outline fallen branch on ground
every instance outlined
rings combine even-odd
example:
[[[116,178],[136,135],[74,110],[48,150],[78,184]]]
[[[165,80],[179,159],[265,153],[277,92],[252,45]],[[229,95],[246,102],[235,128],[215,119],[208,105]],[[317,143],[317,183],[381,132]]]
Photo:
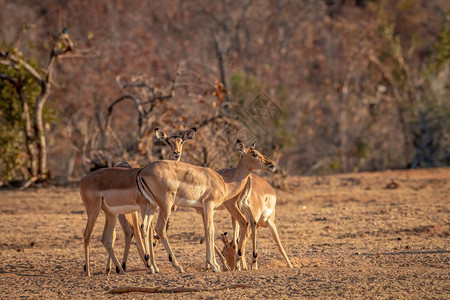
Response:
[[[206,288],[194,288],[180,287],[168,289],[163,289],[160,287],[153,287],[149,288],[141,287],[124,287],[112,288],[104,293],[119,294],[128,293],[132,292],[151,293],[173,293],[194,292],[213,291],[230,289],[243,288],[251,288],[252,286],[244,284],[238,284],[236,285],[232,285],[227,287],[223,287],[214,289]]]

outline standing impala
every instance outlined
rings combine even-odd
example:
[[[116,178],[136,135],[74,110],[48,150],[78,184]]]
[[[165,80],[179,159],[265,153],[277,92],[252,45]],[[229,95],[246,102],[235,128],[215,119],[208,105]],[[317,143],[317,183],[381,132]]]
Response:
[[[259,227],[269,227],[271,234],[277,245],[281,254],[286,261],[288,267],[293,268],[282,245],[279,236],[274,220],[275,220],[276,195],[274,190],[270,184],[265,180],[263,178],[256,175],[252,175],[252,191],[250,196],[237,204],[246,217],[251,227],[251,231],[253,250],[252,269],[257,270],[257,264],[256,230]],[[226,233],[221,235],[224,246],[222,253],[226,259],[228,264],[232,268],[236,268],[239,259],[242,259],[242,268],[247,269],[245,257],[245,245],[249,235],[247,231],[240,253],[237,253],[235,246],[235,241],[228,241]],[[242,254],[241,257],[237,259],[237,255]]]
[[[179,272],[183,271],[172,251],[166,235],[166,224],[173,205],[203,209],[206,246],[206,260],[213,272],[221,272],[215,258],[214,229],[213,215],[215,209],[223,204],[242,227],[241,237],[243,241],[248,225],[244,217],[235,204],[226,202],[237,196],[244,190],[249,193],[250,186],[247,182],[251,180],[251,170],[262,169],[274,172],[277,165],[252,147],[248,148],[238,139],[236,146],[243,153],[236,168],[228,169],[222,175],[209,168],[200,167],[184,163],[171,161],[158,161],[150,164],[139,172],[136,179],[139,191],[151,205],[158,205],[160,210],[155,230],[160,237],[172,264]]]
[[[125,244],[122,265],[123,270],[126,271],[126,264],[133,235],[135,236],[138,251],[146,267],[151,269],[148,264],[149,256],[144,254],[144,248],[142,237],[142,233],[140,229],[141,222],[137,212],[132,212],[134,213],[123,215],[119,215],[118,218],[120,224],[123,230],[125,238]],[[182,149],[185,142],[194,138],[196,131],[196,127],[188,129],[179,135],[168,135],[163,129],[155,128],[154,131],[156,138],[162,141],[172,149],[170,157],[173,160],[178,161],[181,159]],[[128,168],[138,168],[141,166],[128,162],[123,162],[115,166],[117,167]],[[109,274],[111,269],[111,257],[108,255],[106,274]],[[115,234],[113,237],[113,245],[115,240]],[[134,226],[134,221],[135,223],[140,226]],[[146,230],[151,234],[148,227]],[[119,272],[119,271],[116,267],[116,271]],[[223,256],[220,258],[224,260]]]
[[[105,225],[101,241],[107,250],[110,257],[113,261],[119,274],[124,274],[124,270],[133,232],[136,238],[139,252],[150,272],[159,272],[155,265],[149,266],[147,262],[150,256],[154,262],[152,251],[149,255],[150,250],[148,240],[150,224],[152,221],[154,212],[159,208],[156,206],[152,207],[139,193],[136,187],[136,176],[140,169],[136,168],[127,163],[121,163],[119,167],[100,169],[85,176],[80,180],[80,192],[88,217],[86,228],[84,234],[85,262],[85,275],[90,276],[89,259],[89,244],[92,231],[101,209],[105,214]],[[179,160],[184,142],[194,137],[196,129],[192,128],[184,132],[182,136],[168,136],[163,130],[156,128],[155,131],[156,136],[165,140],[168,145],[172,147],[173,158]],[[120,223],[124,230],[126,236],[123,266],[120,265],[114,253],[113,249],[115,234],[115,227],[118,215],[120,218]],[[136,211],[140,210],[145,219],[141,227],[139,224]],[[141,233],[144,238],[144,246],[142,246]],[[110,261],[108,258],[107,269],[108,274]],[[128,220],[132,220],[132,230]],[[132,214],[127,217],[121,216],[125,214]],[[147,254],[143,255],[144,249]]]

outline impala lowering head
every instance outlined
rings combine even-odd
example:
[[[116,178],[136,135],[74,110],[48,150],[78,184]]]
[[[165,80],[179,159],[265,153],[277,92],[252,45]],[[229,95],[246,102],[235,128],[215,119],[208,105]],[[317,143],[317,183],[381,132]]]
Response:
[[[247,164],[254,169],[262,169],[267,170],[271,172],[275,172],[277,164],[272,160],[265,156],[255,149],[256,142],[253,142],[248,148],[238,139],[236,145],[238,149],[241,154],[241,158],[246,160]]]
[[[182,133],[183,134],[178,135],[174,135],[168,136],[165,131],[159,128],[155,128],[154,131],[157,138],[163,141],[168,145],[171,147],[172,153],[171,158],[176,161],[179,161],[181,157],[183,144],[188,140],[194,139],[193,138],[196,132],[196,128],[195,127],[187,130]]]
[[[221,235],[221,239],[224,244],[224,246],[221,252],[225,259],[228,265],[231,269],[232,270],[234,270],[236,256],[237,256],[235,243],[232,242],[234,241],[229,241],[227,236],[227,232],[226,232],[222,234]]]

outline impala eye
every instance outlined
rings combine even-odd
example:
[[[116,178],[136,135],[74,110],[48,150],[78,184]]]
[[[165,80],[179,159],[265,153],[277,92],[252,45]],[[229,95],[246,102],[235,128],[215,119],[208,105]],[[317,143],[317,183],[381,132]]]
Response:
[[[256,153],[252,153],[253,158],[254,157],[258,157],[258,154]]]

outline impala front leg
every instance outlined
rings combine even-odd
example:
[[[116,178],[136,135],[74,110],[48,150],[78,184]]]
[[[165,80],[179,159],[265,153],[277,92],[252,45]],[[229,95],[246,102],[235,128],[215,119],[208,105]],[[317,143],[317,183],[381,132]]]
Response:
[[[249,221],[251,232],[253,251],[252,256],[252,260],[251,269],[253,270],[257,270],[257,253],[256,234],[256,223],[255,219],[252,214],[250,208],[246,208],[245,211],[246,209],[247,220]],[[247,233],[246,239],[244,243],[245,243],[248,237]]]
[[[206,251],[206,255],[207,261],[211,267],[212,272],[221,272],[220,268],[215,258],[215,253],[214,224],[213,220],[214,214],[214,204],[207,202],[204,207],[205,223],[205,227]]]
[[[219,248],[215,245],[214,244],[214,248],[215,252],[219,258],[224,268],[224,270],[229,271],[231,270],[227,263],[225,258],[222,254]],[[205,235],[206,236],[207,234],[206,229],[207,227],[205,221],[205,216],[204,212],[202,208],[196,208],[196,212],[202,216],[202,220],[204,225]],[[207,260],[205,260],[205,270],[206,272],[209,268],[209,264]]]
[[[279,249],[279,250],[286,261],[287,264],[289,268],[293,268],[293,267],[282,245],[280,240],[276,225],[275,225],[274,221],[269,219],[267,222],[268,226],[273,237]]]
[[[204,227],[204,234],[206,238],[207,233],[206,229],[207,227],[205,219],[205,215],[204,210],[203,208],[195,208],[197,213],[201,215]],[[206,272],[209,268],[209,265],[207,260],[205,260],[205,270]]]
[[[233,242],[234,248],[236,251],[236,255],[237,253],[238,244],[239,234],[239,228],[240,230],[239,224],[234,217],[231,217],[231,221],[233,230]],[[231,266],[234,267],[238,270],[237,266],[237,264],[236,267],[235,266]]]
[[[248,222],[245,230],[244,232],[244,228],[240,229],[243,231],[240,231],[240,236],[238,244],[238,257],[235,262],[237,264],[240,260],[243,271],[244,270],[248,270],[248,267],[246,261],[246,246],[249,236],[250,236]],[[241,234],[244,234],[242,238]]]
[[[224,203],[224,204],[226,208],[235,220],[239,226],[240,227],[236,226],[236,230],[239,229],[239,239],[236,246],[237,250],[238,257],[235,261],[234,269],[237,269],[237,264],[240,259],[242,255],[242,242],[248,229],[248,223],[246,219],[240,210],[238,209],[236,201],[232,200],[230,200]],[[244,260],[242,260],[242,267],[246,269],[246,264]],[[236,241],[233,242],[236,243]]]
[[[248,227],[249,223],[255,223],[248,209],[249,199],[252,192],[252,176],[250,175],[247,181],[244,189],[238,197],[237,203],[244,211],[246,213],[247,221],[244,226],[240,231],[240,236],[238,244],[238,255],[241,259],[242,268],[246,271],[247,267],[245,256],[245,247],[248,236]],[[237,267],[237,259],[234,266]]]

